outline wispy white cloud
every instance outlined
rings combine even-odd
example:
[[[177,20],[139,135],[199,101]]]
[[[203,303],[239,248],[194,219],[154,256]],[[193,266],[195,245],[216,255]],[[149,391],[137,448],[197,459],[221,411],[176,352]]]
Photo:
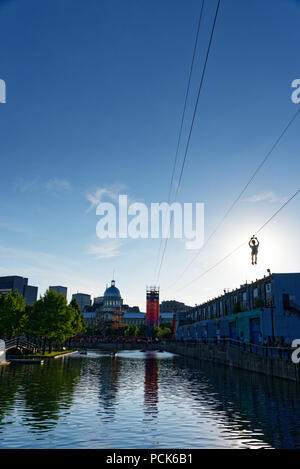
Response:
[[[102,202],[104,198],[107,198],[113,201],[113,202],[117,202],[120,192],[124,190],[125,186],[118,185],[120,186],[104,187],[100,187],[96,189],[96,190],[92,192],[88,192],[86,195],[86,199],[90,202],[90,206],[88,207],[87,212],[89,212],[94,209]]]
[[[63,191],[70,190],[72,186],[70,182],[66,179],[58,178],[54,177],[47,180],[42,181],[37,178],[31,180],[27,180],[21,177],[16,181],[15,188],[22,193],[37,191],[45,190],[51,193],[56,193],[59,191]]]
[[[4,229],[17,233],[26,233],[30,231],[26,229],[26,228],[22,226],[15,221],[11,220],[0,220],[0,229]]]
[[[51,192],[61,190],[69,190],[71,189],[71,185],[69,181],[65,179],[53,178],[51,179],[45,183],[45,188],[49,191]]]
[[[30,180],[25,180],[25,179],[21,177],[19,178],[18,178],[15,184],[15,188],[22,193],[29,192],[35,190],[39,187],[39,181],[37,178]]]
[[[263,192],[256,194],[255,194],[248,198],[244,199],[245,201],[255,203],[264,201],[271,202],[277,202],[283,200],[273,191],[263,191]]]
[[[88,254],[94,255],[96,259],[107,259],[120,256],[120,252],[119,250],[122,244],[121,241],[117,240],[102,240],[97,244],[93,244],[89,245],[88,250]]]

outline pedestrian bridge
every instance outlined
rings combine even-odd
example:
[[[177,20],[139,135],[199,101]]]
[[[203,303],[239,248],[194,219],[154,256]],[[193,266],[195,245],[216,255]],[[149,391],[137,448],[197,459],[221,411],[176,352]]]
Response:
[[[6,352],[10,350],[15,349],[19,350],[22,354],[27,352],[36,353],[38,349],[37,345],[29,341],[24,337],[20,336],[5,342],[4,340],[0,340],[0,362],[5,362],[6,360]]]

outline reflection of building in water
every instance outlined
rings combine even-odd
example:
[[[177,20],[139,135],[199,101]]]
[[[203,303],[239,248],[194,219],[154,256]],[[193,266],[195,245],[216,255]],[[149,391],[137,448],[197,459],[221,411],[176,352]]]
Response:
[[[116,356],[114,357],[112,356],[108,358],[101,360],[100,378],[99,387],[99,395],[100,403],[102,407],[101,412],[104,411],[106,418],[113,418],[116,408],[116,403],[118,391],[119,383],[120,366],[121,362]]]
[[[209,362],[197,362],[192,359],[184,359],[175,359],[176,366],[175,371],[183,386],[187,391],[187,397],[192,394],[192,399],[198,403],[195,407],[201,414],[205,408],[207,415],[222,416],[223,432],[223,438],[229,441],[236,435],[237,439],[244,437],[245,439],[243,446],[251,447],[271,446],[277,449],[295,449],[300,447],[299,425],[300,413],[300,400],[297,384],[286,380],[276,379],[256,373],[216,365],[212,367]],[[184,380],[181,372],[184,371]]]
[[[158,406],[157,408],[158,400],[158,392],[159,388],[158,381],[158,362],[156,358],[150,358],[145,360],[145,374],[144,391],[144,395],[145,413],[154,415],[158,414]]]

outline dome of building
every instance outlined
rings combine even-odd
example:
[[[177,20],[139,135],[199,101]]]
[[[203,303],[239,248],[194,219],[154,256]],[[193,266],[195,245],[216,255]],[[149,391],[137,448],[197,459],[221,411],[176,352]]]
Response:
[[[115,287],[115,282],[113,279],[111,282],[111,286],[106,289],[104,293],[104,297],[116,297],[121,298],[121,295],[119,289]]]

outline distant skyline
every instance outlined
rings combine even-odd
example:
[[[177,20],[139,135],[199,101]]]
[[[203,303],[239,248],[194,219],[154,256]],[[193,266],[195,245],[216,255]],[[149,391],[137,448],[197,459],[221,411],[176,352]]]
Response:
[[[125,303],[138,306],[145,312],[146,285],[153,284],[160,240],[99,240],[96,235],[96,205],[102,201],[113,201],[121,194],[127,194],[130,200],[147,203],[167,201],[172,168],[201,2],[197,0],[66,0],[62,2],[58,0],[0,0],[0,78],[6,82],[6,104],[0,104],[1,152],[0,229],[0,275],[20,275],[29,278],[30,284],[38,286],[40,295],[51,285],[62,285],[68,287],[68,300],[77,291],[99,297],[114,276]],[[223,0],[221,6],[192,138],[178,198],[179,202],[203,202],[205,206],[205,237],[208,237],[300,105],[291,101],[293,79],[299,79],[300,0]],[[233,288],[266,274],[267,267],[274,272],[300,272],[299,221],[300,196],[296,199],[261,232],[258,266],[252,267],[247,245],[207,275],[186,288],[182,288],[253,234],[299,187],[300,162],[299,155],[300,116],[298,117],[221,228],[182,279],[173,284],[196,252],[185,250],[184,240],[169,240],[160,278],[161,301],[171,299],[194,305],[222,293],[224,288]],[[206,2],[179,159],[182,159],[209,33],[217,0]],[[174,179],[179,177],[179,165]]]

